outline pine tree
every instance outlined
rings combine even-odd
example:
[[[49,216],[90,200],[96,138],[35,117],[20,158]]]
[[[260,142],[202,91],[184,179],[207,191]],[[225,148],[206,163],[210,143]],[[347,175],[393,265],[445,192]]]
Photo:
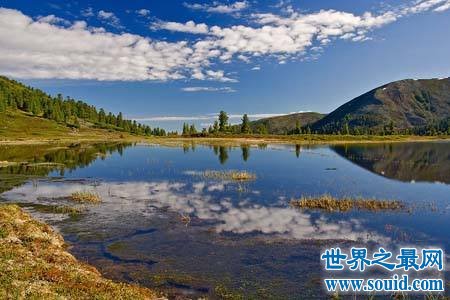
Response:
[[[216,120],[213,125],[213,133],[217,134],[219,131],[219,124],[217,120]]]
[[[197,131],[194,124],[192,124],[189,129],[189,132],[192,136],[192,134],[196,134],[197,132]]]
[[[221,132],[225,132],[227,127],[228,121],[228,117],[226,112],[222,111],[220,111],[219,116],[219,131]]]
[[[345,135],[349,135],[350,133],[349,126],[347,122],[344,124],[344,130],[343,130]]]
[[[241,129],[241,133],[247,134],[250,133],[250,126],[249,124],[250,122],[248,117],[247,114],[244,114],[242,120]]]
[[[302,133],[301,131],[301,127],[300,122],[298,119],[296,122],[295,134],[300,134]]]
[[[102,107],[99,111],[98,116],[98,121],[101,123],[106,123],[106,115],[104,110],[103,109]]]
[[[183,128],[182,135],[185,136],[190,134],[189,125],[187,123],[183,123]]]
[[[121,112],[120,111],[116,119],[116,124],[114,124],[118,127],[123,127],[123,117]]]

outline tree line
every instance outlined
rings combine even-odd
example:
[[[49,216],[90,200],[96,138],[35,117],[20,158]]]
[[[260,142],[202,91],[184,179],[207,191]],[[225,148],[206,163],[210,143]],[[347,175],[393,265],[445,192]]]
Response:
[[[368,117],[361,116],[356,122],[350,120],[350,116],[346,115],[341,121],[330,122],[319,128],[312,127],[308,124],[304,126],[297,120],[294,128],[285,131],[284,135],[300,135],[319,134],[342,135],[429,135],[450,134],[450,118],[445,119],[422,126],[418,126],[410,128],[398,128],[392,120],[386,124],[382,125],[375,123]],[[182,136],[202,136],[228,134],[269,134],[270,129],[265,123],[260,123],[256,126],[252,125],[247,114],[244,114],[240,124],[229,124],[229,118],[226,112],[222,111],[218,114],[218,118],[212,125],[199,131],[196,128],[194,124],[183,123]]]
[[[381,125],[370,116],[360,116],[350,121],[350,115],[347,115],[340,121],[331,122],[317,129],[314,133],[323,134],[346,135],[382,135],[380,136],[389,135],[424,135],[431,136],[443,134],[450,134],[450,118],[443,119],[438,121],[431,122],[425,125],[411,127],[409,128],[400,128],[396,126],[393,120]]]
[[[9,110],[21,110],[38,117],[49,119],[73,128],[80,128],[82,123],[90,122],[94,127],[116,130],[130,133],[138,135],[145,135],[166,136],[167,134],[165,130],[161,128],[151,128],[150,126],[139,123],[134,120],[125,119],[121,112],[116,115],[101,109],[97,110],[97,108],[82,101],[76,100],[69,97],[64,98],[60,93],[55,97],[50,96],[41,90],[26,86],[16,81],[0,76],[0,113]]]
[[[236,124],[234,125],[229,123],[229,118],[228,114],[224,111],[220,111],[217,120],[214,121],[214,123],[206,128],[204,128],[200,131],[197,130],[194,124],[183,123],[182,136],[205,136],[209,135],[232,134],[268,134],[267,127],[263,124],[259,125],[255,132],[252,128],[250,120],[247,114],[242,115],[241,124]]]

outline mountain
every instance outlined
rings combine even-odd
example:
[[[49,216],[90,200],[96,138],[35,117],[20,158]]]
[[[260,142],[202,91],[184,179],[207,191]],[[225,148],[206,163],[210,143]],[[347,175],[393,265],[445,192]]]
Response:
[[[325,115],[320,113],[312,112],[305,112],[299,113],[292,114],[261,119],[250,122],[250,126],[253,132],[260,132],[262,126],[269,134],[284,134],[294,132],[298,123],[301,127],[305,127],[314,123],[323,118]]]
[[[428,130],[445,132],[449,131],[450,115],[450,78],[443,79],[401,80],[387,84],[372,90],[344,104],[312,125],[312,130],[324,133],[346,132],[355,133],[392,133],[396,132],[407,133],[412,132],[421,134]]]

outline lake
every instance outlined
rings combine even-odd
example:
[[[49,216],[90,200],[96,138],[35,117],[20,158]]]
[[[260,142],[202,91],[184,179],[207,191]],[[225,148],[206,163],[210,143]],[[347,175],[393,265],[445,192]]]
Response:
[[[313,146],[274,144],[246,145],[214,145],[190,143],[167,145],[129,144],[74,144],[67,147],[45,146],[0,146],[0,161],[9,161],[0,170],[0,201],[18,203],[37,218],[50,224],[60,232],[71,247],[69,251],[79,259],[95,266],[108,278],[136,283],[163,290],[173,297],[208,296],[212,298],[243,295],[247,298],[276,298],[291,299],[324,297],[322,264],[319,255],[325,247],[363,245],[374,248],[380,245],[394,250],[404,245],[441,247],[450,254],[450,142],[424,142],[414,143],[328,145]],[[332,212],[290,207],[290,201],[304,196],[319,196],[325,194],[340,197],[348,196],[398,200],[404,203],[405,209],[393,211],[377,211],[353,210],[345,212]],[[103,199],[101,204],[75,204],[64,198],[77,191],[95,192]],[[47,208],[55,205],[81,206],[83,213],[75,215],[59,214]],[[256,176],[252,180],[242,181],[218,175],[231,170],[246,171]]]

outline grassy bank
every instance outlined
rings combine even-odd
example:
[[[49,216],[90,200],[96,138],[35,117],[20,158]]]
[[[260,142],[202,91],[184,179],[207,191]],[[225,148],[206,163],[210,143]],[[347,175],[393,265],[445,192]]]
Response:
[[[186,137],[178,136],[154,137],[138,136],[119,131],[97,128],[84,124],[78,129],[74,129],[47,119],[36,117],[20,111],[7,111],[0,114],[0,144],[35,144],[58,143],[89,142],[109,141],[162,143],[161,144],[185,143],[185,142],[233,144],[240,143],[281,143],[304,144],[324,144],[390,142],[425,141],[442,140],[450,140],[450,136],[446,135],[436,136],[387,135],[383,136],[361,135],[326,135],[312,134],[290,135],[275,135],[241,134],[237,135],[229,134],[210,135],[205,137]]]
[[[336,135],[314,134],[303,134],[299,135],[223,135],[200,137],[177,137],[173,136],[164,138],[158,138],[153,140],[178,141],[194,141],[217,142],[230,142],[237,141],[260,142],[275,143],[279,142],[294,143],[326,144],[335,143],[353,143],[372,142],[376,143],[383,142],[397,142],[420,141],[427,141],[450,140],[450,136],[446,135],[432,136],[395,135],[386,135],[382,136],[368,135]]]
[[[92,141],[123,141],[140,140],[143,138],[119,131],[97,128],[83,124],[79,129],[71,128],[63,124],[60,124],[54,121],[31,115],[19,110],[15,111],[0,112],[0,144],[29,144],[54,143]]]
[[[149,289],[129,284],[119,283],[103,278],[95,268],[77,261],[73,256],[66,251],[66,246],[61,236],[53,231],[49,226],[35,220],[25,213],[16,205],[0,205],[0,299],[158,299],[158,295]]]

